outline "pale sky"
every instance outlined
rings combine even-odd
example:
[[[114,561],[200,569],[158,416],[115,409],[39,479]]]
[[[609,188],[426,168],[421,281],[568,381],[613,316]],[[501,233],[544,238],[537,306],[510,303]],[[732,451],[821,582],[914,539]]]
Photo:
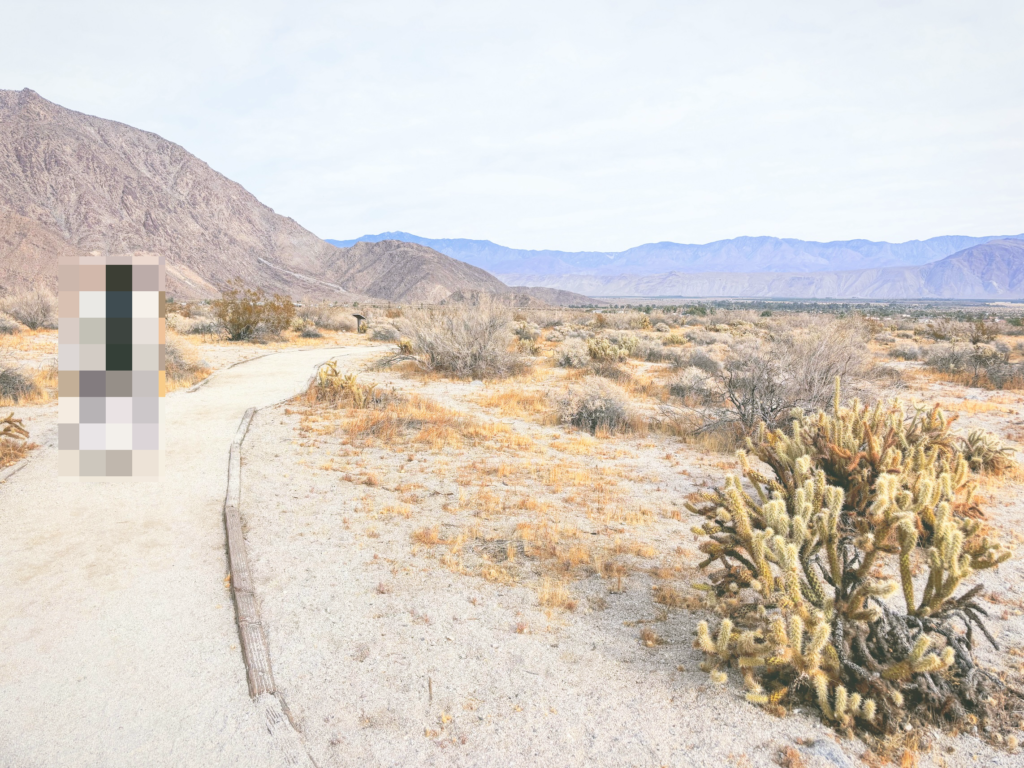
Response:
[[[748,234],[823,240],[862,238],[896,241],[947,234],[984,235],[1024,233],[1024,3],[1019,0],[790,2],[496,1],[444,2],[287,2],[12,0],[3,8],[0,89],[30,88],[66,107],[131,124],[177,142],[274,208],[321,236],[343,239],[397,228],[428,237],[479,237],[514,247],[613,251],[651,241],[704,242]]]

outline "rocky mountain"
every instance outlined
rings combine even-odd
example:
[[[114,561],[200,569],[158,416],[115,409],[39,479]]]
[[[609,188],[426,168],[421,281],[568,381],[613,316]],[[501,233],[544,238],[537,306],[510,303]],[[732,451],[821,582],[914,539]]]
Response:
[[[0,91],[0,290],[43,284],[56,288],[56,264],[59,254],[116,254],[146,252],[166,254],[168,263],[168,292],[185,299],[214,296],[231,278],[266,290],[345,301],[369,297],[395,301],[406,300],[431,301],[460,289],[498,290],[506,287],[491,275],[420,245],[392,242],[339,250],[288,218],[277,214],[236,183],[231,181],[179,146],[155,134],[63,108],[27,89],[20,91]]]
[[[658,275],[621,275],[615,276],[561,275],[535,277],[541,285],[598,296],[647,297],[740,297],[828,299],[862,298],[867,299],[905,299],[928,298],[964,299],[1024,299],[1024,240],[1008,238],[979,244],[937,261],[925,265],[807,273],[750,272],[746,273],[711,272],[697,273],[672,272]],[[525,276],[514,276],[514,282],[524,281]]]
[[[540,285],[542,277],[553,275],[649,275],[672,272],[807,272],[917,265],[932,262],[969,247],[1000,238],[987,237],[946,236],[901,243],[876,242],[865,240],[836,241],[826,243],[769,237],[742,237],[699,245],[665,242],[645,244],[619,252],[568,252],[553,250],[534,251],[509,248],[486,240],[424,238],[404,232],[389,232],[348,241],[328,240],[344,248],[355,243],[392,239],[422,244],[455,258],[488,270],[507,283],[519,281]]]

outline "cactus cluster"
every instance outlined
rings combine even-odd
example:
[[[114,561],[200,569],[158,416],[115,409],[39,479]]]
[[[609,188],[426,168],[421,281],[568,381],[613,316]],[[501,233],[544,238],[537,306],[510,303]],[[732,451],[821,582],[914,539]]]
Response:
[[[1002,441],[995,435],[984,430],[972,430],[967,437],[963,439],[963,452],[972,470],[994,474],[1001,474],[1013,466],[1012,456],[1014,449],[1003,445]]]
[[[619,346],[613,343],[608,338],[602,337],[598,337],[587,340],[587,347],[588,355],[592,360],[600,362],[617,362],[622,361],[628,358],[630,353],[628,346]]]
[[[318,369],[308,393],[311,401],[335,405],[350,398],[353,408],[367,408],[378,402],[380,394],[375,384],[362,385],[358,382],[356,374],[346,374],[339,371],[336,360],[332,359],[322,364]]]
[[[825,718],[840,727],[887,731],[904,721],[909,711],[936,721],[960,721],[977,712],[984,716],[994,682],[981,673],[972,656],[975,628],[992,640],[982,621],[985,611],[977,601],[980,586],[957,593],[971,575],[1005,561],[1012,554],[999,543],[980,534],[980,523],[957,512],[970,509],[973,489],[967,462],[941,409],[908,411],[897,401],[868,407],[856,401],[841,406],[837,385],[833,412],[808,415],[795,410],[788,430],[760,428],[739,455],[742,476],[728,476],[722,488],[697,495],[687,507],[705,520],[698,528],[709,584],[698,585],[712,593],[723,619],[714,633],[705,621],[699,627],[696,645],[707,654],[705,665],[715,681],[725,681],[727,666],[742,672],[750,701],[778,712],[800,699],[812,699]],[[769,467],[770,475],[754,467],[751,454]]]

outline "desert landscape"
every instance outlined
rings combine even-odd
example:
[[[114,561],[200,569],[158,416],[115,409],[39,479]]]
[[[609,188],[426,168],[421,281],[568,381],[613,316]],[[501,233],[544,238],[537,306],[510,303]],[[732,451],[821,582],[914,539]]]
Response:
[[[241,521],[276,687],[306,756],[316,765],[381,764],[548,764],[834,764],[1011,765],[1018,759],[1024,644],[1024,602],[1017,559],[970,569],[963,586],[983,586],[976,607],[998,649],[976,629],[972,647],[992,701],[971,703],[961,719],[935,715],[924,702],[842,721],[821,711],[809,682],[770,705],[758,701],[736,662],[716,665],[700,644],[699,625],[715,627],[750,601],[729,596],[700,529],[699,500],[744,469],[736,453],[768,418],[786,432],[792,409],[829,411],[839,378],[841,409],[854,397],[868,403],[891,403],[907,420],[941,412],[948,445],[967,462],[957,521],[1007,554],[1020,542],[1017,458],[1024,422],[1024,329],[1010,307],[940,307],[926,304],[795,307],[785,304],[700,303],[635,309],[522,308],[500,295],[470,303],[360,307],[301,301],[285,329],[234,341],[214,302],[176,302],[169,313],[168,402],[188,410],[190,399],[218,392],[244,411],[246,369],[299,353],[306,362],[292,394],[261,406],[244,437],[241,476]],[[21,375],[26,395],[6,399],[29,435],[5,438],[5,465],[26,467],[5,481],[6,494],[29,491],[46,458],[16,465],[53,445],[57,407],[52,393],[56,335],[46,318],[33,330],[13,320],[33,304],[46,316],[44,294],[9,298],[5,382]],[[41,531],[26,529],[8,540],[8,577],[25,579],[25,535],[40,543]],[[917,546],[910,565],[920,595],[930,550]],[[899,578],[898,558],[873,572],[877,580]],[[231,572],[208,598],[224,608]],[[9,636],[7,645],[29,652],[31,638]],[[366,333],[357,333],[353,313],[366,317]],[[16,650],[6,665],[27,662]]]
[[[5,8],[0,115],[0,768],[483,768],[960,768],[1024,766],[1024,154],[1021,150],[1024,12],[1017,3],[706,3],[440,2],[85,4],[60,0]]]

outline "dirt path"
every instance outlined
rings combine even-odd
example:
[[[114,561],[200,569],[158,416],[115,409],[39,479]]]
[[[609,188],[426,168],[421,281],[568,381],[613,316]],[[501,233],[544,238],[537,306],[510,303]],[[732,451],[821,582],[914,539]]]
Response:
[[[375,348],[317,349],[284,352],[226,370],[195,394],[177,393],[166,399],[167,443],[165,480],[159,484],[58,484],[55,450],[51,447],[0,488],[0,711],[0,766],[276,766],[285,762],[270,736],[263,709],[249,699],[226,574],[225,538],[222,515],[229,444],[245,408],[270,404],[298,391],[318,362],[332,356],[347,357],[350,367],[378,353]]]

